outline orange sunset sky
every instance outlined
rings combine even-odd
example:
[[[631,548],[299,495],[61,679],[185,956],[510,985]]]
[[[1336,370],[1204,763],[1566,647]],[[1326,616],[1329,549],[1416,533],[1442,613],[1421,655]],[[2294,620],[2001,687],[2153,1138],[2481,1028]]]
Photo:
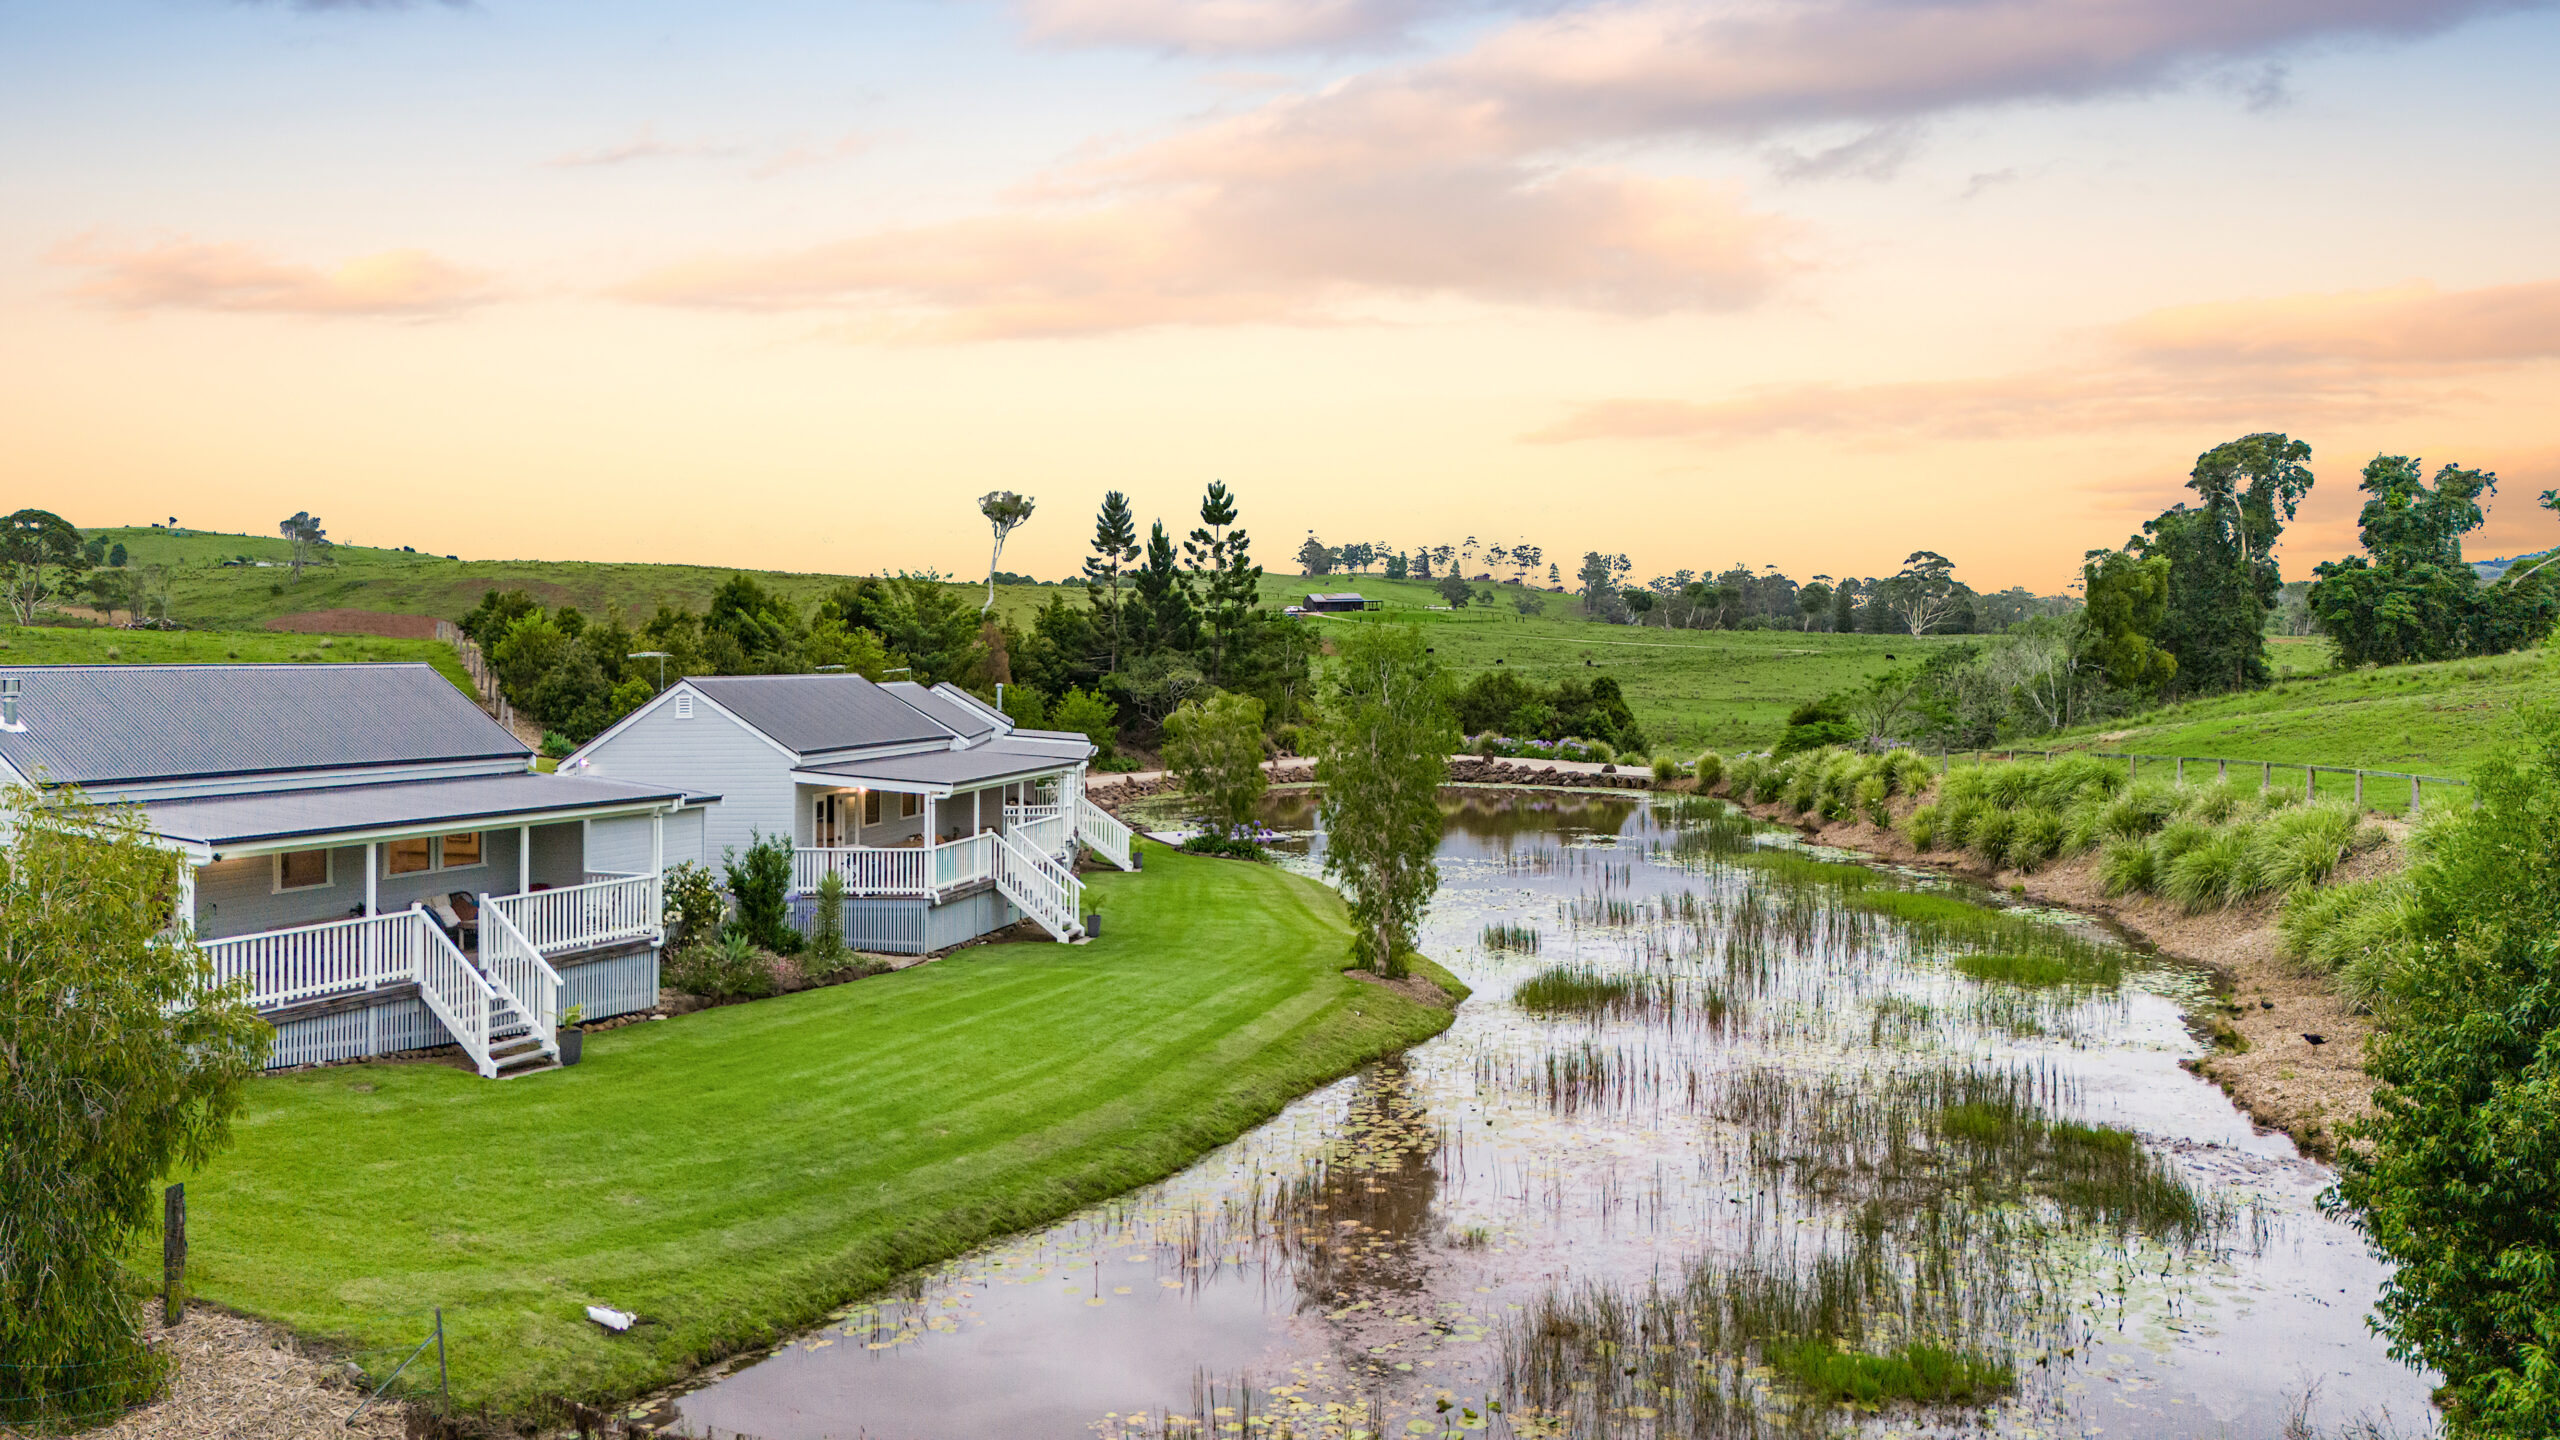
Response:
[[[1915,548],[1944,551],[1977,588],[2062,589],[2080,561],[2174,499],[2198,450],[2260,428],[2309,439],[2319,484],[2284,552],[2289,577],[2354,546],[2355,473],[2378,450],[2495,468],[2503,482],[2474,558],[2560,545],[2560,517],[2534,505],[2560,461],[2560,13],[2547,5],[2363,0],[885,0],[874,3],[250,3],[246,0],[0,0],[0,500],[96,525],[159,520],[260,533],[307,507],[341,540],[479,557],[639,559],[849,571],[984,568],[979,492],[1018,488],[1040,502],[1004,563],[1052,579],[1074,571],[1106,487],[1182,528],[1208,479],[1236,487],[1263,561],[1277,569],[1310,527],[1334,543],[1534,542],[1565,567],[1586,548],[1628,552],[1638,575],[1772,563],[1794,574],[1888,574]]]

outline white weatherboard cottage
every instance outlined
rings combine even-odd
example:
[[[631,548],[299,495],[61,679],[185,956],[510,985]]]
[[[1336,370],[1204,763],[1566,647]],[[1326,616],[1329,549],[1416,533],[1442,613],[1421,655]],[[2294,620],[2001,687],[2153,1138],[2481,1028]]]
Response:
[[[192,931],[222,979],[243,981],[276,1034],[269,1065],[287,1065],[457,1043],[486,1077],[553,1064],[559,1014],[573,1003],[591,1020],[650,1007],[657,998],[663,860],[670,847],[698,850],[704,808],[718,797],[666,786],[534,773],[532,752],[428,665],[0,666],[0,781],[139,807],[148,831],[183,860],[173,922]]]
[[[711,862],[764,836],[787,836],[794,849],[793,887],[803,913],[826,872],[844,877],[846,936],[856,948],[903,953],[935,951],[1030,917],[1062,941],[1081,939],[1085,926],[1075,859],[1081,844],[1123,869],[1135,868],[1128,829],[1084,798],[1084,778],[1095,747],[1082,734],[1021,729],[980,699],[951,685],[877,684],[852,674],[688,677],[572,755],[562,770],[663,789],[720,794],[702,834],[702,855]]]

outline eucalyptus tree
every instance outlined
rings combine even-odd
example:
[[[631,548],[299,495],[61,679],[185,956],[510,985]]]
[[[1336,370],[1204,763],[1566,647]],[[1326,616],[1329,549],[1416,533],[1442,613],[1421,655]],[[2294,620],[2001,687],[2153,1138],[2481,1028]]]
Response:
[[[2182,502],[2146,524],[2127,548],[2170,560],[2168,607],[2158,639],[2179,661],[2172,688],[2187,693],[2253,688],[2267,684],[2272,673],[2265,654],[2264,627],[2283,584],[2273,551],[2284,526],[2313,485],[2309,444],[2265,431],[2226,442],[2200,454],[2187,484],[2198,496],[2193,506]]]
[[[1435,858],[1443,827],[1438,791],[1447,778],[1447,760],[1460,743],[1450,683],[1415,626],[1360,626],[1344,636],[1319,730],[1317,780],[1323,786],[1320,808],[1327,839],[1325,867],[1345,892],[1353,923],[1352,958],[1364,967],[1391,978],[1405,975],[1416,932],[1439,882]]]
[[[1164,760],[1184,792],[1225,839],[1249,834],[1255,827],[1255,808],[1268,787],[1268,775],[1262,768],[1264,707],[1260,701],[1232,693],[1215,692],[1183,702],[1165,718]]]
[[[19,625],[31,624],[38,605],[76,582],[89,567],[79,531],[60,515],[33,508],[20,510],[0,520],[0,576],[4,576],[9,604]]]
[[[994,491],[980,497],[978,504],[982,514],[989,520],[993,533],[993,544],[988,575],[986,599],[981,610],[982,615],[991,610],[995,596],[996,574],[1002,550],[1009,534],[1030,518],[1036,505],[1033,499],[1011,491]]]

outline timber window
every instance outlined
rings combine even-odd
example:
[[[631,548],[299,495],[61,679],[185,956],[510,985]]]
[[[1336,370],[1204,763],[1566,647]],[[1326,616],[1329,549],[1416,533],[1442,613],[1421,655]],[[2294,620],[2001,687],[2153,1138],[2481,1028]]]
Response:
[[[466,832],[440,837],[417,837],[386,842],[382,848],[385,874],[393,876],[477,867],[484,863],[485,848],[483,832]]]
[[[294,890],[329,887],[333,882],[332,863],[333,852],[326,849],[283,852],[275,857],[274,890],[278,893]]]

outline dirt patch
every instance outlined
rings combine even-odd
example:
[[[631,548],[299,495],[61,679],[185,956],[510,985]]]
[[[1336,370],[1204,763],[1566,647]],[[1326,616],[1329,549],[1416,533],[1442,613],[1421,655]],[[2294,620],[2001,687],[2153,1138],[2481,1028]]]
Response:
[[[2107,918],[2165,955],[2205,966],[2218,974],[2233,1007],[2223,1026],[2240,1040],[2187,1063],[2191,1071],[2214,1081],[2257,1123],[2288,1133],[2307,1151],[2325,1156],[2334,1152],[2337,1125],[2371,1112],[2373,1083],[2362,1067],[2365,1046],[2377,1024],[2336,995],[2324,978],[2300,972],[2280,955],[2274,900],[2192,915],[2156,896],[2108,898],[2099,881],[2095,854],[2060,862],[2035,873],[1988,869],[1938,853],[1921,854],[1896,831],[1877,827],[1863,818],[1824,824],[1779,804],[1756,805],[1738,801],[1750,814],[1792,826],[1818,843],[1964,876],[2053,905]],[[2337,879],[2365,878],[2399,868],[2405,825],[2378,820],[2390,843],[2349,859]],[[1928,798],[1924,795],[1894,802],[1897,820]]]
[[[265,630],[298,633],[367,635],[394,638],[434,640],[438,617],[346,608],[284,614],[265,621]]]
[[[263,1440],[343,1440],[343,1436],[398,1440],[409,1433],[401,1407],[395,1404],[368,1410],[351,1429],[345,1422],[364,1397],[341,1364],[310,1355],[282,1327],[196,1306],[173,1332],[150,1327],[146,1339],[172,1354],[178,1364],[166,1396],[102,1428],[83,1432],[90,1440],[230,1440],[253,1436]]]
[[[1354,968],[1343,971],[1345,977],[1361,983],[1392,991],[1427,1007],[1443,1010],[1454,1009],[1454,999],[1435,982],[1420,974],[1410,974],[1400,979],[1390,979],[1367,970]]]

